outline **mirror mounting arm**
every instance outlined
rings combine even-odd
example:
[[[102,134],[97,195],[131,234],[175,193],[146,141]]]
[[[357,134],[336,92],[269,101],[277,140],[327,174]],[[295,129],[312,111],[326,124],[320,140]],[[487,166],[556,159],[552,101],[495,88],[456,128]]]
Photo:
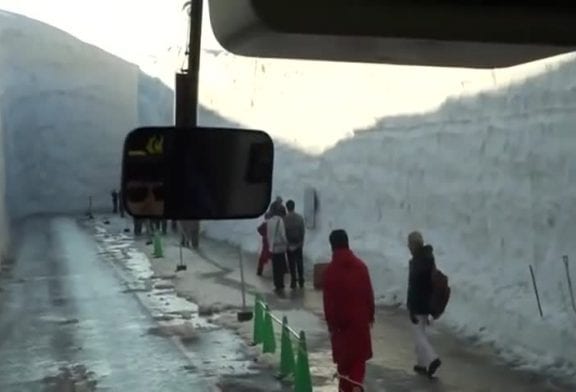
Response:
[[[203,0],[189,0],[185,6],[189,11],[189,33],[187,49],[188,63],[188,68],[181,73],[176,75],[176,128],[189,128],[196,127],[198,123],[198,99],[201,43],[202,22],[203,8]],[[193,221],[189,223],[192,227],[190,231],[193,238],[189,239],[195,249],[199,243],[199,221]]]

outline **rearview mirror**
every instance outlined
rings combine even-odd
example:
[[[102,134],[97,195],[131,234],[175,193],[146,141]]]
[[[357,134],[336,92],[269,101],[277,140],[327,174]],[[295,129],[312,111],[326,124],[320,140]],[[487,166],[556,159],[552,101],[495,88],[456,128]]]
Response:
[[[122,202],[129,215],[139,218],[186,220],[207,220],[256,218],[264,214],[270,203],[272,184],[273,160],[273,142],[265,132],[252,130],[198,127],[186,128],[164,127],[149,127],[133,130],[125,139],[122,170]]]

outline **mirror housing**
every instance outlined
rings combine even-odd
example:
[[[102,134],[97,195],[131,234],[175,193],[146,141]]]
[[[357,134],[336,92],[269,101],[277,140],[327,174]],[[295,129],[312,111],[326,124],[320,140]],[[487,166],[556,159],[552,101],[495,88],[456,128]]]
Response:
[[[260,217],[267,210],[271,197],[274,152],[272,139],[263,131],[223,128],[193,127],[182,128],[170,127],[147,127],[135,129],[126,136],[123,152],[121,202],[132,217],[151,219],[196,220],[245,219]]]

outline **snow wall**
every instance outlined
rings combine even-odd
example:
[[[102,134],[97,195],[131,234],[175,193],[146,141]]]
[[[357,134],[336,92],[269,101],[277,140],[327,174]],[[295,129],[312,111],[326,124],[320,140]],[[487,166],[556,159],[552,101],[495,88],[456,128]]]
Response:
[[[91,45],[85,43],[58,29],[22,16],[0,11],[0,124],[4,134],[4,157],[7,186],[7,204],[11,219],[17,219],[27,215],[39,213],[74,213],[87,211],[91,196],[94,211],[111,209],[111,190],[119,187],[122,144],[125,134],[139,125],[148,124],[171,124],[173,116],[173,92],[159,81],[141,73],[138,67]]]
[[[6,172],[5,167],[6,163],[4,150],[0,150],[0,268],[5,258],[9,256],[10,233],[8,229],[8,221],[6,205]],[[4,142],[4,132],[2,112],[0,110],[0,146],[2,146]],[[0,58],[0,70],[2,67],[2,56]],[[2,96],[0,93],[0,108],[2,101]],[[1,50],[0,55],[1,56]]]
[[[570,255],[572,271],[576,271],[576,63],[573,58],[553,59],[510,69],[494,71],[449,70],[427,71],[414,67],[404,72],[388,66],[242,58],[216,50],[205,53],[202,62],[201,102],[211,111],[201,113],[201,123],[264,129],[274,137],[277,151],[274,176],[274,194],[294,199],[301,212],[305,187],[312,186],[318,191],[319,205],[316,229],[308,231],[305,254],[311,263],[330,260],[328,237],[330,230],[345,227],[351,238],[351,246],[368,263],[379,304],[405,303],[408,255],[405,245],[407,233],[418,228],[435,248],[439,267],[449,275],[454,294],[442,322],[461,333],[493,343],[510,358],[522,358],[523,365],[576,374],[576,315],[572,308],[561,256]],[[258,251],[260,244],[256,229],[258,221],[204,222],[203,229],[207,235],[240,245],[249,251]],[[540,319],[528,267],[534,266],[545,316]],[[410,111],[415,102],[426,109]]]

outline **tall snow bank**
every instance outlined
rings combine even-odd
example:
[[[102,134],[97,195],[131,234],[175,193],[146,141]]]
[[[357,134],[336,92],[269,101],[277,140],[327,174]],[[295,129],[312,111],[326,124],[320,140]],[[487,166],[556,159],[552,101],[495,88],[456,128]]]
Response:
[[[16,218],[35,213],[61,213],[86,211],[89,197],[93,197],[93,209],[110,208],[110,190],[119,186],[121,152],[124,135],[139,124],[171,124],[172,92],[160,83],[141,73],[137,67],[48,25],[14,14],[0,12],[0,102],[2,125],[5,135],[4,147],[7,173],[8,204],[11,217]]]
[[[572,258],[572,270],[576,272],[576,154],[576,78],[576,62],[549,61],[508,70],[481,73],[458,70],[452,79],[441,71],[430,71],[427,77],[440,79],[418,87],[419,69],[403,70],[407,88],[400,88],[400,71],[385,67],[323,63],[324,74],[319,73],[320,64],[272,60],[248,60],[221,53],[205,56],[202,65],[206,77],[201,87],[203,103],[214,112],[200,116],[203,123],[264,128],[275,137],[278,149],[274,177],[275,194],[294,199],[301,210],[304,187],[316,187],[320,201],[317,229],[308,232],[305,254],[312,262],[329,260],[328,233],[339,226],[348,230],[353,248],[368,263],[379,303],[405,302],[408,253],[404,246],[408,232],[418,228],[435,247],[439,266],[449,274],[454,295],[443,321],[465,334],[477,335],[534,366],[573,372],[576,361],[576,316],[572,311],[561,258],[565,253]],[[253,251],[260,249],[255,221],[236,222],[207,222],[204,226],[209,236],[233,242]],[[529,265],[534,266],[544,309],[544,318],[540,320],[530,280]],[[427,110],[410,110],[410,99],[426,104]],[[406,114],[391,116],[386,102]],[[372,119],[379,103],[382,109],[381,120]],[[358,82],[352,95],[340,85],[351,86]],[[445,88],[444,96],[426,89]],[[359,124],[357,128],[341,129],[343,124]]]
[[[10,233],[8,229],[8,221],[6,201],[6,169],[5,150],[0,148],[0,266],[1,266],[3,259],[10,256],[9,255]],[[3,120],[2,113],[0,110],[0,146],[3,146],[4,137]],[[1,104],[1,95],[0,97],[0,106]]]

